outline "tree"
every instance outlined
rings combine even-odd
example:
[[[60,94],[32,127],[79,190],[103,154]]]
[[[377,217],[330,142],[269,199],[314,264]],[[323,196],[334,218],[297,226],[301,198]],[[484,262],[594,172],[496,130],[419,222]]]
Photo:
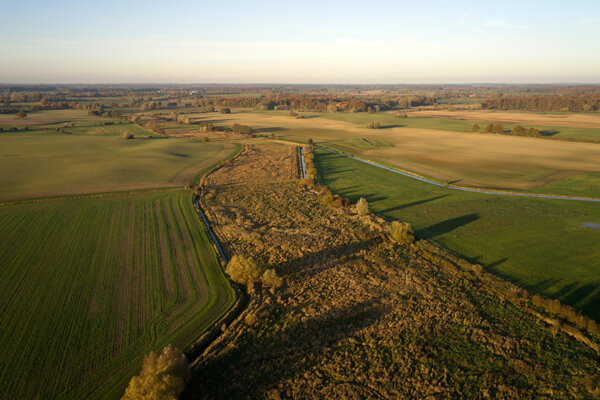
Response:
[[[477,124],[473,124],[472,127],[472,132],[479,132],[480,128],[481,127]]]
[[[144,358],[142,369],[139,375],[132,378],[126,390],[122,400],[159,399],[172,400],[177,400],[184,389],[191,376],[189,365],[187,359],[178,349],[168,345],[159,356],[156,353],[152,352]]]
[[[527,131],[522,127],[519,125],[517,125],[512,128],[511,133],[513,135],[523,136]]]
[[[390,233],[393,240],[402,245],[409,245],[413,243],[415,239],[415,232],[412,226],[408,223],[401,222],[397,221],[393,221],[390,228]]]
[[[491,133],[493,130],[494,125],[492,124],[488,124],[484,129],[484,133]]]
[[[367,215],[369,212],[368,204],[366,199],[364,198],[360,198],[357,203],[356,206],[357,211],[359,215]]]
[[[370,122],[367,124],[367,128],[372,129],[379,129],[380,127],[380,123],[378,122]]]
[[[494,133],[498,133],[500,134],[504,132],[504,129],[502,125],[500,124],[494,124],[493,127],[493,131]]]
[[[276,289],[283,285],[283,279],[277,275],[274,269],[267,269],[263,274],[261,278],[262,284],[270,288],[271,293],[274,293]]]
[[[123,139],[128,139],[126,140],[133,139],[134,139],[134,135],[133,134],[128,132],[124,132],[123,135]]]
[[[234,282],[241,284],[246,285],[251,289],[253,288],[254,284],[260,280],[264,272],[262,268],[251,258],[243,256],[234,255],[226,267],[226,272]]]
[[[17,118],[23,118],[27,117],[28,114],[23,110],[21,110],[17,112],[16,115]]]
[[[527,132],[527,136],[532,137],[541,137],[541,135],[537,128],[533,128],[535,127],[530,127]]]
[[[313,140],[314,139],[310,138],[307,140],[307,144],[312,145],[313,144]]]
[[[222,114],[230,114],[231,112],[230,108],[221,108],[219,112]]]

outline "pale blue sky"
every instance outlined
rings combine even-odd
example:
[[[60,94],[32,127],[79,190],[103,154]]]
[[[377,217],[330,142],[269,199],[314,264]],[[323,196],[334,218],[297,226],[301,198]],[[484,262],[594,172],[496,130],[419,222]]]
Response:
[[[220,1],[180,1],[0,0],[0,82],[71,83],[177,82],[184,83],[418,83],[531,82],[600,82],[600,1],[440,1]]]

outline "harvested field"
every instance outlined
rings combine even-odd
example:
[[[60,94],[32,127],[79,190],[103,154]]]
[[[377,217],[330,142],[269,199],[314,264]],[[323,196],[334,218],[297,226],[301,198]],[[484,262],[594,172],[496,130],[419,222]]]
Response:
[[[438,118],[464,119],[487,122],[517,124],[555,126],[576,127],[600,129],[600,115],[565,113],[536,113],[476,110],[472,111],[468,110],[448,111],[429,110],[427,111],[414,111],[406,113],[410,116],[422,116]]]
[[[0,201],[37,197],[174,186],[182,186],[190,182],[199,171],[225,158],[233,152],[234,145],[226,143],[204,143],[199,141],[183,139],[144,139],[124,140],[119,137],[104,137],[87,135],[25,134],[0,134]]]
[[[235,112],[227,115],[214,114],[205,116],[218,126],[230,126],[236,123],[250,125],[260,134],[274,134],[279,138],[305,143],[310,138],[327,146],[393,166],[407,169],[443,181],[458,181],[461,185],[512,190],[535,190],[570,176],[582,173],[600,173],[600,145],[588,143],[578,143],[499,135],[488,135],[420,128],[392,127],[381,129],[368,129],[363,125],[324,118],[326,114],[316,118],[295,119],[282,112]],[[357,114],[341,114],[329,114],[333,117],[354,118]],[[377,115],[362,113],[359,117],[377,120]],[[591,190],[597,193],[590,196],[600,195],[600,183]],[[367,145],[363,139],[371,140],[375,145]],[[398,124],[402,124],[403,119],[394,118]]]
[[[167,192],[77,200],[66,200],[0,207],[0,299],[2,319],[0,334],[1,357],[0,378],[0,399],[118,399],[123,393],[130,377],[139,371],[143,355],[171,343],[182,349],[186,348],[231,307],[236,296],[222,272],[214,251],[190,202],[191,192]]]
[[[194,366],[195,376],[184,397],[188,399],[246,398],[475,398],[485,393],[497,398],[533,398],[549,394],[557,398],[590,398],[600,393],[595,381],[600,363],[597,352],[581,342],[541,321],[529,311],[532,306],[528,298],[508,299],[504,290],[495,291],[481,279],[448,263],[434,264],[426,260],[418,249],[396,246],[389,241],[382,220],[369,216],[359,217],[351,210],[332,209],[321,202],[321,198],[302,189],[286,172],[276,181],[273,176],[278,171],[287,171],[296,164],[292,154],[284,148],[255,146],[247,149],[226,169],[220,169],[206,177],[203,193],[209,216],[231,253],[251,256],[268,268],[274,268],[285,280],[284,287],[274,295],[259,287],[253,294],[248,308]],[[252,182],[241,183],[235,176],[247,174],[259,165],[268,165],[271,173],[261,171]]]

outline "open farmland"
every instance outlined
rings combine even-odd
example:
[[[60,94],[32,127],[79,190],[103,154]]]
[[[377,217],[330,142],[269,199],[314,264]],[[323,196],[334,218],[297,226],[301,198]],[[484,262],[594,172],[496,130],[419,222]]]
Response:
[[[488,270],[535,291],[573,305],[595,319],[600,321],[600,231],[593,224],[600,224],[600,211],[597,203],[499,196],[457,191],[425,183],[356,161],[332,152],[320,149],[316,152],[319,172],[323,183],[339,194],[355,201],[362,197],[367,199],[372,210],[391,218],[412,223],[420,237],[432,240],[484,266]]]
[[[67,109],[65,110],[48,110],[29,112],[27,117],[23,118],[16,118],[14,114],[0,114],[0,127],[13,127],[28,126],[32,127],[37,125],[42,126],[66,123],[88,121],[98,121],[98,118],[90,117],[87,110],[77,110]]]
[[[89,399],[120,398],[131,375],[139,370],[144,355],[169,343],[184,349],[233,305],[235,295],[222,271],[213,249],[190,202],[190,193],[175,189],[162,192],[124,195],[116,194],[99,198],[76,199],[0,206],[0,297],[2,324],[0,339],[2,366],[0,377],[0,398],[38,398]]]
[[[72,135],[63,135],[52,133],[33,133],[0,134],[0,201],[37,197],[146,188],[173,186],[182,186],[193,180],[199,171],[225,158],[233,152],[234,145],[223,143],[205,143],[193,140],[164,138],[124,140],[114,136]]]
[[[548,185],[566,178],[591,173],[600,173],[600,145],[589,143],[577,143],[500,135],[466,133],[447,130],[416,127],[412,128],[402,126],[403,122],[412,119],[394,118],[396,125],[382,129],[367,129],[364,124],[333,120],[328,118],[343,118],[377,120],[378,115],[362,113],[322,114],[320,118],[309,113],[307,118],[299,119],[287,116],[285,112],[251,112],[240,110],[231,114],[223,115],[215,113],[193,114],[200,121],[209,121],[219,126],[230,127],[236,123],[250,125],[260,134],[273,135],[286,140],[305,142],[309,138],[333,148],[397,167],[407,169],[442,181],[452,181],[461,185],[512,190],[536,190],[553,194],[553,187]],[[600,196],[600,182],[591,180],[585,190],[588,196]],[[556,194],[565,194],[561,188]]]

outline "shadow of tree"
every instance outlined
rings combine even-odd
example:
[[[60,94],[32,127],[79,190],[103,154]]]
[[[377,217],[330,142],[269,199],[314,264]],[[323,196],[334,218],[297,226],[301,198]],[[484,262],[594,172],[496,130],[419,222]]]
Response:
[[[450,232],[460,227],[468,224],[480,218],[480,214],[474,213],[472,214],[468,214],[443,221],[426,228],[417,231],[417,235],[422,238],[427,239],[433,238]]]
[[[440,199],[446,197],[450,196],[446,194],[447,195],[441,195],[432,197],[425,199],[420,200],[409,203],[404,204],[389,208],[380,211],[378,212],[385,213],[386,213],[401,209],[407,208],[423,204]]]

